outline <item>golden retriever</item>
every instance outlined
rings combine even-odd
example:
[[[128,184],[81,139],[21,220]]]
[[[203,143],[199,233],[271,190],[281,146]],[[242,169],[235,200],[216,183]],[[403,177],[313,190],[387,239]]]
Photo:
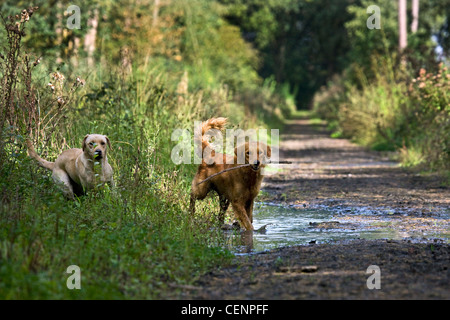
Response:
[[[253,206],[255,197],[258,195],[263,177],[261,172],[271,155],[271,148],[265,144],[260,142],[246,142],[244,145],[238,146],[234,149],[234,155],[230,155],[218,153],[210,149],[211,158],[206,157],[202,157],[202,161],[192,182],[190,200],[190,210],[192,214],[195,212],[195,204],[196,200],[203,200],[212,189],[219,194],[220,206],[219,220],[222,225],[224,223],[225,213],[230,203],[237,218],[242,226],[247,230],[253,230]],[[204,150],[211,147],[205,134],[209,129],[224,130],[227,118],[212,118],[202,123],[201,130],[202,155],[205,154]],[[245,153],[245,163],[250,165],[222,173],[201,184],[201,182],[210,176],[226,169],[239,166],[238,161],[238,155],[244,147]]]
[[[75,148],[63,151],[54,162],[50,162],[43,159],[36,153],[30,140],[26,141],[29,155],[38,161],[39,165],[52,171],[52,177],[55,182],[60,188],[65,196],[70,199],[75,199],[74,195],[81,195],[99,185],[107,182],[113,185],[113,171],[107,159],[107,147],[111,148],[110,141],[107,136],[96,134],[89,134],[84,137],[82,144],[82,149]]]

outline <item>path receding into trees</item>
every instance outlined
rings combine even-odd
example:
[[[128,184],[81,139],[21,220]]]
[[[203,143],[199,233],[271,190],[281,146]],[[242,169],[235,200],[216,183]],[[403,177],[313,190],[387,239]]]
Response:
[[[367,150],[344,139],[332,139],[324,124],[301,118],[288,121],[281,137],[280,158],[294,162],[275,174],[265,178],[261,202],[268,202],[299,209],[300,215],[302,208],[326,208],[336,211],[336,220],[333,224],[320,226],[325,233],[330,228],[346,228],[350,225],[368,228],[390,228],[400,236],[395,239],[360,239],[323,243],[315,243],[274,249],[268,252],[236,256],[233,264],[200,277],[194,286],[189,286],[179,292],[181,298],[208,299],[428,299],[450,299],[450,246],[448,242],[449,232],[450,191],[446,179],[438,174],[421,174],[402,168],[385,154]],[[370,290],[367,286],[367,268],[372,265],[379,266],[381,273],[381,289]]]
[[[269,199],[277,201],[284,200],[291,203],[302,202],[309,204],[322,204],[332,206],[344,205],[354,206],[387,207],[404,211],[409,209],[413,214],[424,215],[450,207],[450,193],[448,182],[438,174],[423,175],[406,170],[388,158],[386,154],[365,149],[345,139],[332,139],[324,124],[311,124],[310,119],[296,119],[288,122],[281,137],[280,158],[296,162],[278,174],[265,179],[265,190],[270,194]]]

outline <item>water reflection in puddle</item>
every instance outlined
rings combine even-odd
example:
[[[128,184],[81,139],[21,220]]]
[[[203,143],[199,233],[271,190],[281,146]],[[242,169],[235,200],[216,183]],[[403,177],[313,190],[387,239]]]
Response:
[[[226,231],[228,247],[237,254],[242,253],[259,252],[286,246],[301,245],[312,243],[324,243],[339,240],[364,239],[390,239],[397,240],[407,238],[420,238],[426,236],[430,238],[443,238],[448,240],[448,219],[438,219],[444,224],[443,228],[447,230],[444,234],[432,231],[428,232],[406,229],[395,221],[390,216],[369,214],[364,216],[359,215],[349,219],[349,215],[343,215],[334,209],[316,208],[311,209],[298,206],[284,206],[259,203],[255,203],[253,223],[255,230],[267,225],[265,233],[251,233],[231,231]]]

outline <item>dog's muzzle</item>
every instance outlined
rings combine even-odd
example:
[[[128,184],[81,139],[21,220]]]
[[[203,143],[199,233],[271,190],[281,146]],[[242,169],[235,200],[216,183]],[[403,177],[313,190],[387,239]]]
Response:
[[[100,150],[95,150],[94,155],[95,159],[101,159],[103,155],[102,156],[102,151]]]
[[[260,163],[261,164],[259,160],[256,160],[251,166],[251,167],[254,171],[258,171],[260,167]]]

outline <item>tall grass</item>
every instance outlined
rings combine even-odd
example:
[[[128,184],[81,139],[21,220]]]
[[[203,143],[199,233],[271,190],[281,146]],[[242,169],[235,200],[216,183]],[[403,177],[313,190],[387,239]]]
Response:
[[[367,80],[362,73],[357,81],[351,80],[346,74],[333,80],[316,95],[314,103],[314,110],[328,121],[335,137],[340,136],[351,138],[363,145],[378,150],[385,150],[398,151],[399,160],[406,166],[420,166],[425,169],[438,170],[450,170],[450,146],[448,137],[450,133],[450,76],[447,67],[441,63],[432,73],[422,69],[416,74],[411,70],[397,66],[384,57],[379,57],[372,60],[372,68],[376,70],[374,78]]]
[[[175,165],[169,156],[176,142],[171,141],[171,133],[177,128],[193,130],[194,121],[214,116],[227,116],[240,127],[264,125],[264,119],[273,119],[283,109],[288,110],[274,90],[267,86],[260,93],[255,87],[253,92],[259,95],[259,103],[264,105],[263,115],[258,115],[259,105],[249,105],[236,91],[221,83],[210,87],[196,85],[202,80],[188,68],[172,68],[174,64],[148,59],[136,61],[132,68],[115,66],[105,60],[94,70],[89,70],[80,63],[75,71],[64,65],[58,70],[50,70],[44,57],[34,57],[23,49],[21,32],[27,24],[22,22],[19,28],[13,30],[16,20],[4,21],[9,42],[3,49],[0,61],[1,111],[0,135],[0,299],[79,298],[165,298],[178,297],[176,288],[193,282],[208,269],[228,264],[232,255],[222,247],[224,239],[216,226],[217,200],[211,199],[198,204],[197,215],[191,216],[187,209],[190,183],[196,169],[196,165]],[[38,167],[28,156],[24,144],[25,138],[33,141],[39,154],[52,162],[63,149],[81,147],[82,138],[88,133],[107,134],[113,145],[107,157],[114,170],[115,187],[91,191],[76,201],[67,201],[51,180],[50,172]],[[81,290],[68,290],[66,268],[75,264],[81,268]],[[193,77],[195,90],[189,83]]]
[[[220,248],[222,238],[214,227],[214,210],[205,205],[200,211],[203,216],[191,217],[187,211],[189,183],[196,167],[187,165],[175,166],[170,160],[170,153],[173,142],[169,139],[175,127],[188,127],[195,114],[183,116],[184,104],[178,104],[175,93],[169,90],[160,82],[131,77],[125,81],[114,78],[114,71],[107,80],[101,75],[91,76],[82,95],[76,97],[53,134],[33,135],[39,152],[51,161],[63,150],[69,147],[81,147],[81,139],[87,133],[100,133],[108,135],[114,145],[108,156],[114,172],[117,188],[93,191],[74,202],[66,201],[50,179],[50,173],[40,168],[28,158],[23,143],[25,137],[20,130],[3,130],[2,140],[7,142],[1,170],[0,244],[0,296],[7,299],[38,298],[156,298],[176,296],[173,287],[192,282],[208,268],[227,262],[230,255]],[[74,264],[81,268],[82,290],[72,291],[66,288],[66,267]]]

